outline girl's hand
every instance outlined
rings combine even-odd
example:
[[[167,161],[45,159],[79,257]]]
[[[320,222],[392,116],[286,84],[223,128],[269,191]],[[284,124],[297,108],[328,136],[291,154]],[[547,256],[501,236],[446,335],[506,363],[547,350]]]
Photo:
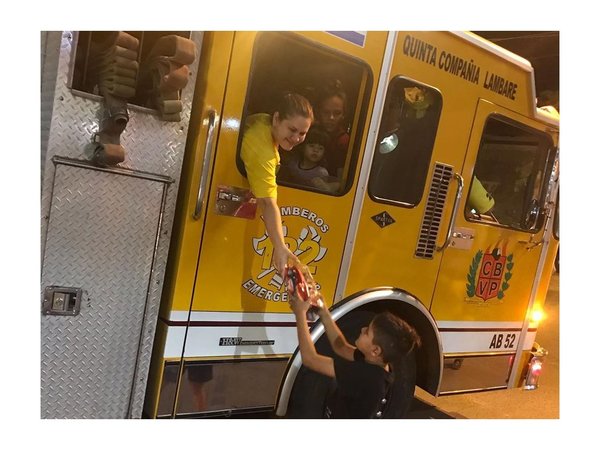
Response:
[[[325,304],[322,298],[322,296],[320,292],[313,292],[309,291],[309,297],[307,302],[317,309],[324,309],[325,308]]]
[[[304,316],[305,318],[307,312],[311,306],[310,301],[304,301],[298,296],[296,292],[290,295],[289,303],[290,307],[296,316]]]
[[[322,298],[322,296],[319,292],[319,294],[310,298],[310,302],[316,311],[319,317],[323,318],[324,317],[331,314],[330,313],[330,312]]]

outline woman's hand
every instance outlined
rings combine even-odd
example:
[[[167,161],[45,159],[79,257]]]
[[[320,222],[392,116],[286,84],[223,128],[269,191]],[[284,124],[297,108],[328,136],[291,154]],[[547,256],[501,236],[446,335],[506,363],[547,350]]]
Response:
[[[257,202],[262,211],[266,230],[269,237],[273,245],[273,253],[272,264],[279,274],[283,276],[287,264],[289,259],[299,262],[297,257],[291,252],[285,243],[282,227],[280,211],[275,198],[266,197],[262,198],[257,198]]]
[[[288,247],[284,244],[285,245],[275,247],[273,255],[273,265],[279,274],[283,276],[287,264],[290,259],[296,262],[296,263],[300,263],[299,258],[290,251]]]

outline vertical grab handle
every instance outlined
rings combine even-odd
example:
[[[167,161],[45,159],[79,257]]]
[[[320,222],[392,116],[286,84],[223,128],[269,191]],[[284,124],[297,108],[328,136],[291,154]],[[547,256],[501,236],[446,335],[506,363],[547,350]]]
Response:
[[[449,224],[444,244],[436,249],[437,251],[441,251],[445,249],[449,245],[457,214],[459,202],[461,197],[464,184],[463,178],[459,173],[454,173],[453,177],[458,181],[458,186],[453,207]]]
[[[192,216],[195,220],[199,219],[202,210],[203,202],[202,200],[205,192],[208,179],[208,172],[210,159],[211,159],[214,135],[214,131],[216,123],[216,112],[213,108],[208,111],[208,127],[204,153],[203,163],[198,192],[195,209]]]

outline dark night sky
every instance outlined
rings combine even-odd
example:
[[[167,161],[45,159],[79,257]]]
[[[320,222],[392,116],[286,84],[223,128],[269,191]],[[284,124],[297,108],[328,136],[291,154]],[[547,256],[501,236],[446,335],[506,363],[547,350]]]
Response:
[[[559,31],[472,31],[477,34],[498,45],[528,60],[532,65],[534,70],[536,89],[538,95],[544,91],[559,91]]]

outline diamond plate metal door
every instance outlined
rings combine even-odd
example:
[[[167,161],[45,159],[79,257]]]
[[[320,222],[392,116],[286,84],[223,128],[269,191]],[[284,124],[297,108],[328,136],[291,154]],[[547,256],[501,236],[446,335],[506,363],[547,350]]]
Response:
[[[88,417],[137,418],[141,416],[172,229],[175,207],[187,137],[203,33],[191,32],[198,51],[195,61],[189,66],[191,74],[187,86],[181,91],[182,113],[181,122],[162,122],[151,109],[130,105],[130,119],[122,138],[127,157],[120,166],[123,170],[149,174],[146,179],[99,172],[87,175],[89,171],[55,163],[57,157],[85,162],[89,157],[84,150],[98,129],[103,110],[102,97],[72,90],[71,85],[78,32],[65,31],[42,34],[44,44],[42,104],[42,189],[41,208],[42,292],[48,284],[67,286],[79,282],[88,292],[78,316],[42,316],[42,417]],[[74,183],[75,173],[86,173],[87,185]],[[88,203],[103,209],[102,223]],[[85,265],[108,270],[90,272]],[[116,362],[108,359],[118,358],[120,368],[112,367]],[[90,323],[83,322],[93,312]],[[107,180],[118,180],[113,187]],[[147,255],[155,255],[150,264]],[[95,358],[107,364],[94,363]],[[165,179],[171,183],[166,190]],[[163,210],[157,215],[161,202]],[[91,289],[82,284],[97,286]]]
[[[122,174],[57,164],[42,275],[42,288],[49,286],[73,286],[84,290],[80,313],[75,316],[42,315],[41,332],[41,385],[43,418],[125,418],[128,411],[150,281],[166,183]]]

